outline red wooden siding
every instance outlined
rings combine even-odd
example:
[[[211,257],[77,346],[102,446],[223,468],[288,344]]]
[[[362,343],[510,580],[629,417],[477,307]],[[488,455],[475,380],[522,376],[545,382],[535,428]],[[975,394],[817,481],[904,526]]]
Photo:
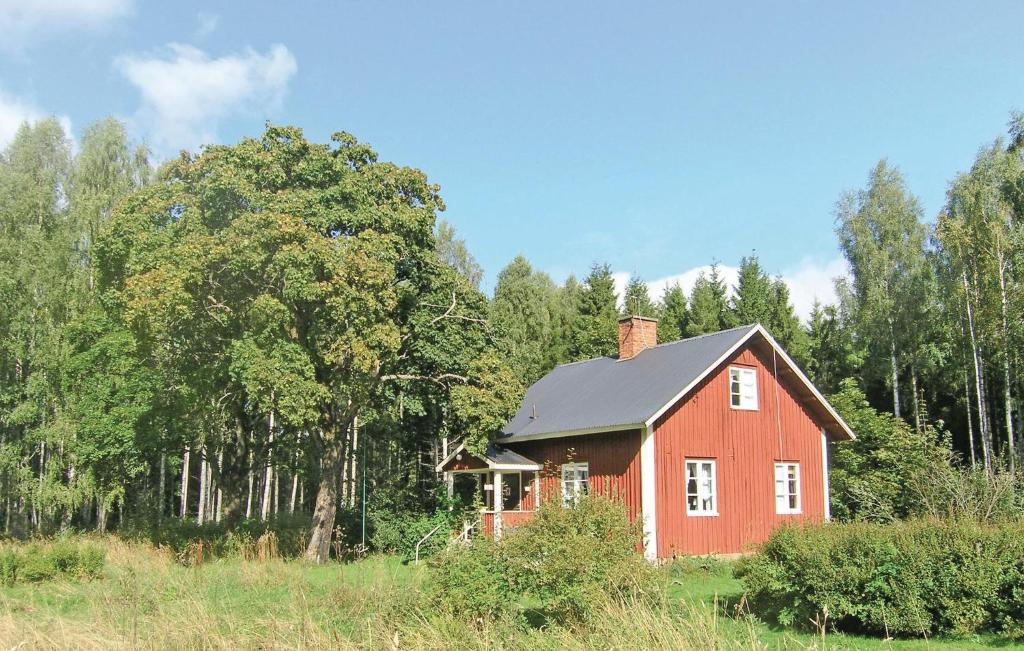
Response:
[[[640,432],[633,430],[508,444],[509,448],[545,467],[541,472],[541,500],[561,499],[561,464],[573,462],[588,462],[589,482],[591,492],[624,500],[631,518],[636,518],[641,505],[641,477],[639,451],[640,443]],[[532,490],[528,493],[524,492],[523,510],[533,510],[535,497]]]
[[[453,458],[442,470],[445,472],[463,471],[487,469],[488,467],[484,461],[464,451],[461,453],[462,459]]]
[[[679,554],[737,553],[747,551],[752,543],[762,541],[781,523],[799,520],[823,521],[824,515],[821,428],[785,385],[774,381],[772,361],[746,347],[658,420],[655,426],[655,449],[658,555],[664,558]],[[688,459],[712,459],[716,460],[718,516],[687,516],[685,499],[686,482],[684,461]],[[774,463],[781,460],[800,463],[801,515],[776,515],[775,511]],[[730,408],[729,365],[749,366],[757,369],[758,411],[748,411]]]

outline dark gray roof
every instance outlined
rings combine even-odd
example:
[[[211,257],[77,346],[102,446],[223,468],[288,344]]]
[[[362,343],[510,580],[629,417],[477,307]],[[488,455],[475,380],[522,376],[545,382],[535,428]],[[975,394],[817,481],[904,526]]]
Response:
[[[493,464],[500,465],[537,465],[536,462],[507,448],[490,443],[485,450],[484,457]]]
[[[505,443],[550,433],[624,426],[636,426],[646,421],[716,362],[730,349],[756,329],[756,324],[732,329],[648,348],[630,359],[621,361],[615,357],[605,357],[558,366],[530,387],[519,410],[505,428],[499,441]]]

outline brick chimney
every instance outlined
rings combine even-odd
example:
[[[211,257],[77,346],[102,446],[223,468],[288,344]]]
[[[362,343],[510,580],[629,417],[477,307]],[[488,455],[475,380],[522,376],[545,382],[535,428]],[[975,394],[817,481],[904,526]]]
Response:
[[[632,358],[646,348],[657,345],[657,320],[652,318],[637,316],[633,316],[620,319],[618,325],[619,359],[621,361]]]

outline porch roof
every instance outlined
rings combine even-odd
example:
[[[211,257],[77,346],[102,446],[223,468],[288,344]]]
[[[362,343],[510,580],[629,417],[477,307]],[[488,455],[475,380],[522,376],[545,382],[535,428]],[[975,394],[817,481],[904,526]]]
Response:
[[[460,444],[452,453],[437,466],[437,472],[477,472],[483,470],[492,470],[537,471],[541,470],[541,465],[518,453],[490,442],[483,455],[472,454],[465,450],[464,444]],[[466,456],[475,459],[483,465],[476,467],[455,468],[450,466],[461,465],[468,466],[469,464],[459,464]]]

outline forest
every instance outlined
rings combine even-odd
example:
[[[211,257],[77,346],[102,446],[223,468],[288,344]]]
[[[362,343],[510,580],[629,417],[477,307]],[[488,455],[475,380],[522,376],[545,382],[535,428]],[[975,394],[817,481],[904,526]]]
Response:
[[[341,544],[362,545],[398,514],[430,514],[445,500],[434,466],[456,440],[482,446],[515,410],[524,389],[557,364],[616,353],[616,320],[625,313],[658,317],[661,343],[758,321],[767,328],[824,392],[850,408],[892,414],[883,424],[908,449],[919,443],[946,449],[953,464],[995,476],[1020,464],[1024,341],[1024,116],[1013,114],[1006,133],[981,146],[970,168],[950,179],[946,201],[938,215],[927,215],[896,165],[884,159],[868,172],[863,186],[838,195],[831,220],[851,273],[836,280],[838,304],[816,306],[805,324],[795,315],[785,283],[765,270],[754,253],[741,260],[738,283],[730,288],[713,266],[687,294],[677,285],[654,297],[638,276],[617,297],[610,266],[600,261],[559,283],[518,254],[498,274],[491,297],[480,291],[484,271],[451,225],[438,217],[445,207],[440,188],[419,170],[380,160],[372,147],[341,131],[325,144],[309,142],[298,128],[274,126],[234,145],[214,145],[157,165],[114,118],[90,126],[74,146],[56,119],[23,125],[0,157],[0,525],[7,536],[158,526],[176,521],[225,526],[289,516],[303,517],[309,532],[304,556],[322,563]]]

